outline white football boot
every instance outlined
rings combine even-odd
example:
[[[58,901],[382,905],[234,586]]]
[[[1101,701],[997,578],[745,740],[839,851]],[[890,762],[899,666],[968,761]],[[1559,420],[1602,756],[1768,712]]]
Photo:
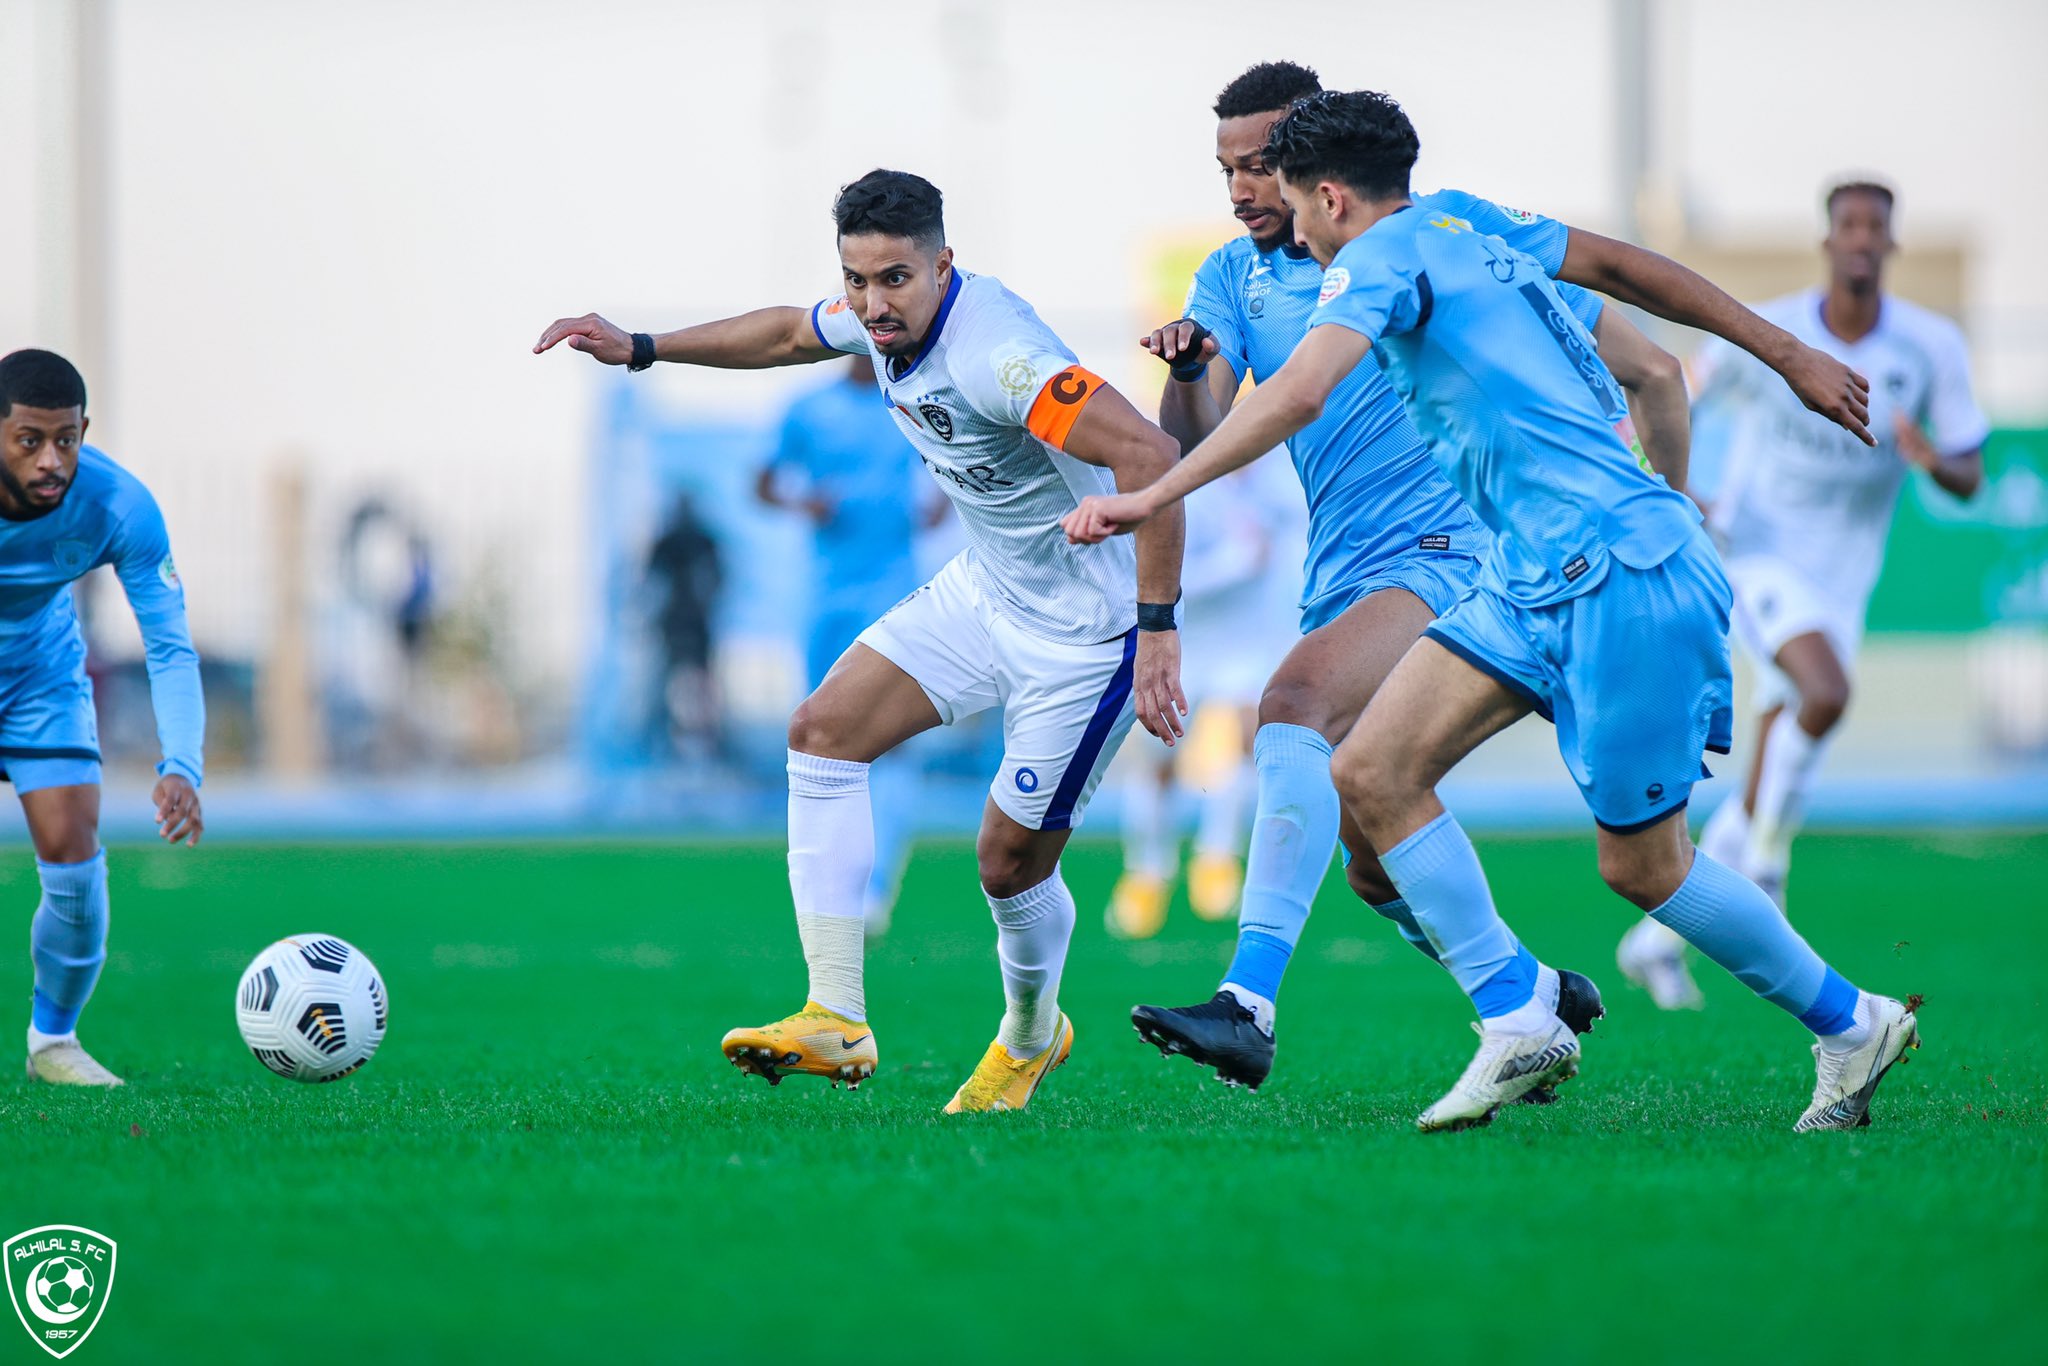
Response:
[[[1489,1124],[1500,1107],[1539,1087],[1553,1087],[1576,1075],[1581,1051],[1577,1036],[1561,1020],[1552,1020],[1550,1027],[1532,1035],[1489,1031],[1477,1023],[1473,1024],[1481,1039],[1479,1050],[1452,1089],[1417,1117],[1417,1128],[1424,1132],[1452,1131]]]
[[[27,1056],[27,1074],[30,1079],[61,1085],[97,1087],[117,1087],[125,1085],[124,1080],[113,1074],[84,1050],[73,1036],[67,1036],[38,1048]]]
[[[1794,1126],[1796,1132],[1855,1128],[1869,1123],[1868,1111],[1875,1091],[1892,1064],[1905,1061],[1906,1050],[1920,1047],[1915,1011],[1905,1003],[1864,993],[1858,1002],[1858,1018],[1869,1018],[1872,1026],[1863,1044],[1853,1049],[1837,1051],[1818,1041],[1812,1046],[1818,1075],[1811,1103]]]
[[[1703,1010],[1705,999],[1687,965],[1685,940],[1663,924],[1645,915],[1621,940],[1616,955],[1618,966],[1628,980],[1645,990],[1661,1010]]]

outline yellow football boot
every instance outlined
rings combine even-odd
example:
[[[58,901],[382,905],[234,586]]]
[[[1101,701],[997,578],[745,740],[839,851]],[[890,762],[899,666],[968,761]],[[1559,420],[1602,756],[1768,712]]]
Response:
[[[1217,921],[1233,918],[1237,910],[1243,888],[1243,869],[1238,859],[1228,854],[1197,854],[1190,865],[1188,877],[1189,902],[1195,914],[1204,920]]]
[[[1047,1074],[1061,1066],[1069,1056],[1076,1036],[1070,1019],[1063,1013],[1053,1042],[1045,1050],[1028,1059],[1015,1059],[1001,1043],[993,1041],[967,1082],[963,1084],[943,1110],[946,1114],[1024,1109]]]
[[[801,1012],[764,1026],[734,1029],[726,1034],[721,1045],[725,1057],[742,1071],[763,1077],[773,1086],[786,1074],[797,1073],[827,1077],[836,1089],[843,1081],[852,1090],[875,1072],[879,1059],[871,1027],[867,1023],[852,1021],[809,1000]]]
[[[1171,887],[1168,882],[1152,876],[1125,872],[1114,887],[1105,919],[1111,936],[1127,939],[1148,939],[1157,935],[1163,927],[1166,919]]]

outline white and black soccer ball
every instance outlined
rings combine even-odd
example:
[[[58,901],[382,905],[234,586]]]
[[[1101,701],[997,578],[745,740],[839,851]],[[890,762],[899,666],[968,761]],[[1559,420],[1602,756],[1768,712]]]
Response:
[[[244,1041],[262,1064],[284,1077],[305,1082],[330,1082],[354,1071],[368,1061],[384,1038],[389,1005],[381,978],[366,954],[332,935],[310,934],[283,939],[260,952],[243,975],[236,996],[237,1023]]]

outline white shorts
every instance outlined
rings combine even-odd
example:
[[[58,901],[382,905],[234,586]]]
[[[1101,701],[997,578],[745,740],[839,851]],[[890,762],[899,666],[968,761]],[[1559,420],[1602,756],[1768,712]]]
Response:
[[[1291,601],[1277,598],[1266,578],[1259,578],[1189,601],[1184,608],[1181,630],[1183,687],[1193,707],[1205,702],[1256,706],[1272,673],[1298,640],[1298,613]]]
[[[997,705],[1003,708],[1005,755],[990,792],[998,807],[1027,829],[1060,830],[1079,826],[1087,804],[1136,717],[1131,699],[1137,632],[1099,644],[1075,645],[1045,641],[1002,617],[974,584],[962,558],[956,558],[857,638],[910,675],[927,694],[945,725]]]
[[[1847,675],[1853,676],[1854,663],[1863,632],[1867,600],[1834,601],[1799,569],[1777,556],[1747,555],[1728,561],[1724,566],[1736,599],[1731,621],[1734,636],[1755,664],[1756,678],[1752,706],[1759,713],[1799,702],[1791,679],[1775,665],[1775,657],[1787,642],[1808,633],[1819,633],[1832,645]]]

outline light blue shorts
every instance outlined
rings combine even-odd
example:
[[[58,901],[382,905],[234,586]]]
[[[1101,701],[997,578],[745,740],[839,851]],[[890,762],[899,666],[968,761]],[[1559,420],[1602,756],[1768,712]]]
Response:
[[[1703,532],[1697,531],[1685,545],[1653,569],[1634,569],[1609,557],[1600,583],[1580,595],[1541,607],[1520,606],[1485,585],[1476,586],[1423,633],[1524,697],[1555,726],[1559,750],[1601,827],[1624,834],[1650,827],[1686,806],[1692,785],[1706,775],[1702,752],[1727,753],[1732,739],[1732,680],[1727,641],[1732,594],[1717,554]]]
[[[91,682],[81,665],[67,661],[46,668],[0,671],[0,772],[20,794],[49,787],[99,783],[101,777],[96,715]]]
[[[1389,588],[1403,589],[1415,595],[1440,617],[1476,582],[1480,562],[1470,556],[1445,552],[1411,550],[1381,563],[1371,573],[1335,587],[1302,607],[1300,630],[1305,635],[1333,621],[1370,594]]]

